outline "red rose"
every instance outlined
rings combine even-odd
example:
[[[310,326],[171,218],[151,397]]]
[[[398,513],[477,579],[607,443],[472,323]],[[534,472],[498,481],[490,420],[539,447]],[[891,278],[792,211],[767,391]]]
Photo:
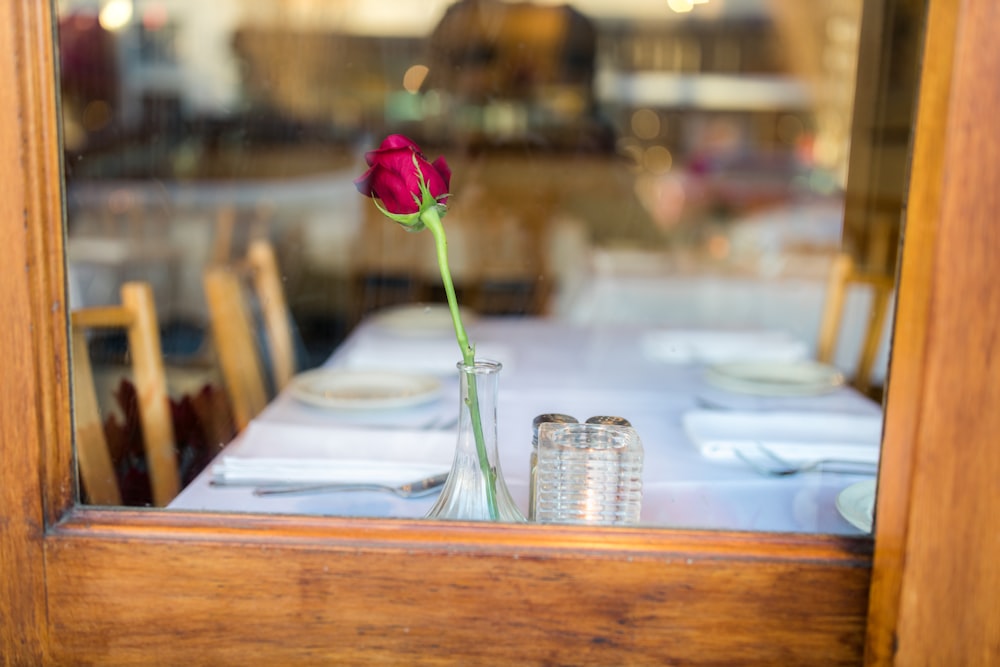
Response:
[[[443,156],[429,163],[415,142],[402,135],[389,135],[376,150],[366,153],[365,158],[369,168],[363,175],[354,181],[357,188],[364,195],[378,199],[389,213],[404,215],[421,212],[427,203],[421,190],[421,175],[434,203],[446,203],[451,176],[451,172]]]

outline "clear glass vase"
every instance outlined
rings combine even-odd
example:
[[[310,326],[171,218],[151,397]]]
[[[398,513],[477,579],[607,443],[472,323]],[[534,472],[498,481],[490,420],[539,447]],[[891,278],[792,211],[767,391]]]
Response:
[[[425,517],[432,519],[487,521],[524,522],[524,517],[512,498],[504,480],[498,454],[496,407],[497,401],[498,378],[502,365],[495,361],[477,360],[473,365],[457,364],[460,380],[459,426],[456,449],[450,473],[437,501]],[[480,452],[485,455],[485,465],[481,463]]]

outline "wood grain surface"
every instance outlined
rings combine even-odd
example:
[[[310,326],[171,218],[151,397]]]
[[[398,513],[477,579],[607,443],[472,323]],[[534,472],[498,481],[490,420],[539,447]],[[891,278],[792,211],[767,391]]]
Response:
[[[90,511],[59,526],[47,542],[53,656],[89,664],[127,664],[153,654],[164,664],[556,664],[568,665],[763,664],[858,664],[861,655],[871,542],[867,540],[809,536],[592,529],[464,524],[443,527],[429,522],[358,521],[297,517],[292,522],[276,517],[209,515],[174,516]]]
[[[871,664],[1000,665],[1000,569],[997,565],[1000,537],[996,516],[1000,515],[1000,381],[1000,262],[1000,188],[1000,149],[993,132],[1000,98],[1000,45],[993,30],[1000,22],[1000,5],[990,0],[970,0],[962,3],[931,1],[926,52],[934,55],[926,61],[919,106],[897,325],[893,356],[877,515],[877,547],[873,578],[867,658]]]
[[[5,260],[0,272],[2,391],[0,418],[0,662],[6,665],[233,664],[858,664],[862,659],[868,611],[868,664],[997,664],[1000,608],[997,604],[998,422],[997,344],[1000,340],[997,155],[992,128],[1000,82],[1000,44],[992,29],[1000,18],[993,0],[934,0],[921,102],[890,383],[873,568],[870,541],[819,536],[505,526],[68,509],[73,494],[61,218],[61,190],[49,2],[30,0],[0,4],[0,242]]]

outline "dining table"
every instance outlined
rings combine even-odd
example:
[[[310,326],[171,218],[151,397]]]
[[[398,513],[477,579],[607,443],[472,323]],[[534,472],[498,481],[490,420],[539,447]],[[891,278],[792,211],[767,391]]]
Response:
[[[683,252],[626,248],[593,248],[557,282],[558,288],[552,302],[552,313],[561,319],[582,324],[628,323],[642,326],[710,328],[782,328],[811,343],[815,354],[829,285],[830,269],[840,245],[825,251],[769,252],[739,260],[711,262]],[[838,366],[853,372],[861,355],[874,296],[872,285],[857,281],[847,287],[833,360]],[[872,381],[883,382],[887,376],[894,308],[889,307],[872,370]]]
[[[641,525],[673,528],[861,535],[869,532],[881,436],[882,406],[850,387],[834,371],[807,359],[810,347],[781,330],[686,329],[634,324],[580,324],[547,317],[488,317],[467,313],[464,320],[477,357],[501,362],[495,411],[501,474],[522,512],[527,516],[534,417],[551,412],[584,420],[599,415],[625,418],[640,437],[643,451]],[[371,314],[356,327],[321,366],[301,373],[265,407],[168,506],[173,510],[266,513],[419,519],[433,506],[435,494],[410,499],[372,490],[261,494],[261,488],[339,478],[366,482],[366,475],[398,482],[448,471],[455,448],[459,408],[458,362],[462,359],[447,309],[432,304],[414,304]],[[746,367],[760,369],[802,368],[817,374],[804,383],[757,386],[723,371]],[[400,392],[353,400],[327,388],[345,380],[377,380],[375,387],[399,385]],[[827,457],[858,459],[858,469],[815,464],[796,474],[778,470],[772,455],[806,464]]]

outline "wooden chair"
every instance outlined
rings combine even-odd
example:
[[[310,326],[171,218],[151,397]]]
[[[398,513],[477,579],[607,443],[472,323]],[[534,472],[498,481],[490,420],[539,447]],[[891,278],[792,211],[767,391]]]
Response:
[[[86,332],[92,329],[126,329],[133,375],[139,404],[139,415],[154,504],[163,507],[178,494],[180,485],[174,433],[160,341],[157,315],[151,285],[143,282],[127,282],[121,288],[122,305],[81,308],[71,312],[71,332],[75,406],[74,413],[79,471],[90,502],[94,504],[116,505],[121,503],[121,495],[104,432],[98,404]]]
[[[269,401],[265,370],[259,350],[255,321],[245,286],[249,283],[260,311],[269,361],[269,368],[275,391],[279,391],[291,380],[297,369],[290,316],[273,246],[265,240],[255,240],[250,243],[245,260],[235,263],[211,266],[205,272],[204,285],[215,346],[237,428],[242,431]]]
[[[860,390],[866,392],[870,389],[872,372],[883,334],[890,300],[894,289],[894,279],[889,276],[869,274],[857,271],[851,256],[841,252],[834,260],[829,273],[824,307],[821,319],[817,349],[817,360],[832,364],[843,323],[844,307],[848,290],[851,285],[868,285],[872,291],[872,298],[867,325],[862,341],[859,361],[851,383]]]
[[[258,239],[251,242],[247,252],[246,260],[264,324],[272,377],[277,391],[287,385],[297,370],[290,312],[286,299],[274,248],[268,241]]]
[[[428,286],[424,279],[425,269],[430,263],[436,271],[433,242],[429,233],[410,234],[386,219],[375,207],[365,205],[362,223],[353,251],[350,282],[352,295],[349,316],[351,323],[357,323],[369,313],[395,305],[428,301],[430,295]]]
[[[213,264],[224,263],[229,260],[235,230],[236,218],[236,208],[232,205],[224,205],[216,213],[212,246],[210,258]]]

